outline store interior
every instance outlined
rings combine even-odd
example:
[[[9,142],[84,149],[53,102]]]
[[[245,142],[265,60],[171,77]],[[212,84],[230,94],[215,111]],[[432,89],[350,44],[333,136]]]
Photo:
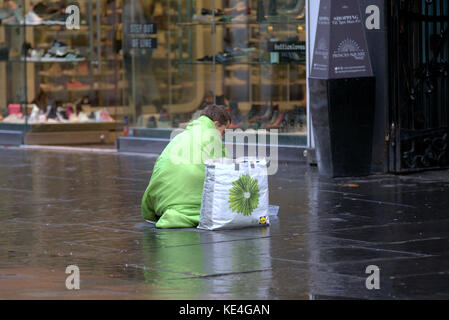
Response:
[[[188,0],[80,0],[76,1],[36,0],[0,1],[0,130],[23,130],[26,144],[114,144],[115,138],[126,135],[148,137],[178,128],[185,128],[190,121],[196,118],[207,104],[216,103],[226,107],[232,118],[230,129],[276,129],[282,135],[288,137],[286,144],[305,145],[307,132],[305,0]],[[66,10],[74,6],[79,9],[78,21],[76,10]]]

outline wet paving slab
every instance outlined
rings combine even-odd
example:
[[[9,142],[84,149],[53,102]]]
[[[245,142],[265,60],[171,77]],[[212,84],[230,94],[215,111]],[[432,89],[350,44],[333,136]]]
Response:
[[[304,162],[279,164],[278,174],[269,177],[270,204],[281,206],[278,215],[272,218],[270,227],[215,231],[188,229],[159,230],[140,217],[140,200],[147,185],[157,156],[30,149],[10,148],[0,150],[0,299],[355,299],[449,299],[449,171],[445,170],[404,175],[377,175],[361,178],[327,179],[319,177],[317,170]],[[66,269],[68,265],[77,265],[80,271],[80,290],[66,290]],[[366,268],[372,264],[380,269],[380,289],[368,290]]]

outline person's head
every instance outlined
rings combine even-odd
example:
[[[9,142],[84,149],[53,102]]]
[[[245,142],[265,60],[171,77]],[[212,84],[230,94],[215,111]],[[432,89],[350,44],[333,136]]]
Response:
[[[231,122],[231,118],[229,114],[224,106],[216,105],[207,105],[201,113],[201,115],[205,115],[206,116],[213,121],[217,129],[220,133],[223,139],[225,132],[225,131],[229,126]]]

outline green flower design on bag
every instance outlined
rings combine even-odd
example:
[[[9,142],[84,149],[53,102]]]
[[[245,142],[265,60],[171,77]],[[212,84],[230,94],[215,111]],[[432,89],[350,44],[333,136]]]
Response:
[[[259,188],[257,179],[252,179],[249,174],[244,174],[237,180],[233,182],[233,186],[230,190],[230,195],[229,199],[230,207],[233,212],[241,213],[245,216],[251,215],[254,210],[258,207],[260,194],[259,193]]]

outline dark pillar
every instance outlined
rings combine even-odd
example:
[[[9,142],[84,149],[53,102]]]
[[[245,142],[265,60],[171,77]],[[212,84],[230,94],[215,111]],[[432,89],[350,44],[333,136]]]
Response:
[[[389,72],[388,65],[389,61],[388,44],[388,10],[389,0],[359,0],[362,17],[362,21],[365,26],[367,41],[370,54],[373,72],[376,79],[376,103],[375,108],[372,159],[372,172],[381,173],[388,171],[388,149],[387,134],[389,130],[388,116],[389,104]]]
[[[329,0],[321,0],[316,37],[311,71],[309,79],[310,91],[310,106],[315,139],[315,147],[319,171],[321,175],[333,177],[358,176],[369,175],[371,171],[372,143],[374,119],[375,95],[375,79],[373,75],[367,43],[358,0],[333,1]]]

